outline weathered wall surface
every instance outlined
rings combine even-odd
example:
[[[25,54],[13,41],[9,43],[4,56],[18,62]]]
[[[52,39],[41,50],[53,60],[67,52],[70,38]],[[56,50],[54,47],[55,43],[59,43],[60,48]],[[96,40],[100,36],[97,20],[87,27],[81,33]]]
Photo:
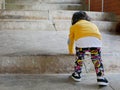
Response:
[[[119,15],[120,15],[120,0],[104,0],[104,7],[103,11],[106,12],[113,12]],[[102,11],[102,0],[90,0],[91,6],[90,10],[93,11]],[[88,0],[85,1],[88,3]]]

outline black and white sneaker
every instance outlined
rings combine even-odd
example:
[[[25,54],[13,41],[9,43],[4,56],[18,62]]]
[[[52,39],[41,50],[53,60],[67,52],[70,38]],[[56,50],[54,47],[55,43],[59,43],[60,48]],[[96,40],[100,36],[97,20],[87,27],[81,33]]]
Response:
[[[74,72],[71,76],[73,80],[74,80],[78,82],[80,82],[81,81],[81,77],[79,73],[75,72]]]
[[[98,85],[103,86],[107,86],[109,84],[108,80],[104,77],[97,77],[97,81]]]

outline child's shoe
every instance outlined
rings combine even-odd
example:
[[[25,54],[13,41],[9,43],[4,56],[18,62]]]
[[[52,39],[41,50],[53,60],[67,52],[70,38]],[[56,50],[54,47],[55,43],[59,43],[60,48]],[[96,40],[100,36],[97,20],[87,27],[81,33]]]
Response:
[[[71,76],[73,80],[80,82],[81,80],[81,78],[80,73],[74,72]]]
[[[97,81],[98,85],[103,86],[107,86],[109,84],[107,79],[104,77],[97,77]]]

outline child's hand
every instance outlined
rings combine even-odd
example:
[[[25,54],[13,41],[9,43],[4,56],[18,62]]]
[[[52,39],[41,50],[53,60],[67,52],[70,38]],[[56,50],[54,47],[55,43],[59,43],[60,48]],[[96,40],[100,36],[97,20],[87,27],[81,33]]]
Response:
[[[69,53],[69,55],[74,55],[74,53]]]

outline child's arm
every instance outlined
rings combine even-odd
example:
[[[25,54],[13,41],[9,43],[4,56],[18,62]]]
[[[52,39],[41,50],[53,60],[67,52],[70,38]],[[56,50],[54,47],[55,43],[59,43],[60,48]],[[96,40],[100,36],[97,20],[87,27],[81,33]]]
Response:
[[[74,52],[74,48],[73,50],[74,44],[74,34],[72,28],[70,28],[70,32],[68,42],[68,46],[69,54],[73,54]]]

